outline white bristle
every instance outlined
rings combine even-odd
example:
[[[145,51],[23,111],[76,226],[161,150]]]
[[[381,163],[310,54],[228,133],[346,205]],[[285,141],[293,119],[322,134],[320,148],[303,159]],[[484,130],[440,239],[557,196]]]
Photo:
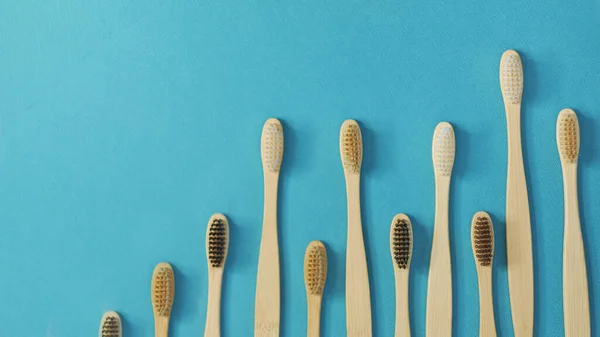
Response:
[[[274,173],[279,172],[282,161],[284,149],[284,141],[283,130],[280,122],[276,119],[271,118],[265,123],[262,134],[261,143],[261,155],[264,168],[269,172]]]
[[[513,50],[509,50],[504,53],[501,60],[500,71],[501,88],[503,96],[506,102],[510,104],[520,104],[522,99],[523,85],[523,70],[521,60],[519,54]]]
[[[449,177],[452,172],[455,156],[455,137],[453,128],[448,122],[443,122],[438,125],[434,133],[433,144],[433,159],[435,171],[437,175]]]

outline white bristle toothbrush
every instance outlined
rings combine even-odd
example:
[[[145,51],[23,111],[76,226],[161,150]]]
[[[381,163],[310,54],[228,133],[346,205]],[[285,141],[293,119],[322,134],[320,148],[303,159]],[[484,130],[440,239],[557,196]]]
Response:
[[[572,109],[565,109],[560,112],[557,122],[557,143],[562,166],[564,191],[564,210],[565,214],[563,264],[563,294],[564,316],[565,337],[590,337],[590,316],[588,286],[584,247],[580,223],[578,200],[578,189],[577,172],[580,143],[580,132],[577,114]]]
[[[229,243],[229,227],[227,219],[223,214],[214,214],[210,219],[207,227],[206,240],[206,250],[208,266],[208,299],[205,329],[204,337],[220,337],[220,332],[221,293],[224,269],[228,251]]]
[[[494,233],[493,224],[489,215],[485,212],[477,212],[472,219],[471,234],[471,239],[473,252],[477,269],[480,307],[480,337],[496,337],[496,330],[493,304],[492,271],[494,252]]]
[[[534,287],[531,226],[527,186],[523,160],[521,133],[521,106],[523,87],[523,69],[519,54],[513,50],[507,50],[502,56],[500,64],[500,84],[506,112],[508,139],[508,158],[506,208],[507,265],[511,308],[515,337],[532,337],[534,322]]]
[[[121,319],[117,312],[109,311],[104,314],[101,321],[99,332],[99,337],[122,337],[122,328]]]
[[[390,230],[390,248],[393,262],[396,290],[396,310],[395,337],[411,337],[409,307],[409,274],[413,247],[413,237],[412,226],[409,217],[404,214],[398,214],[393,219]]]
[[[277,221],[277,207],[279,175],[284,151],[284,138],[282,126],[279,120],[272,118],[267,120],[263,128],[261,140],[261,153],[264,175],[264,209],[263,226],[258,265],[255,306],[255,324],[254,337],[278,337],[280,330],[280,272]]]
[[[370,293],[367,263],[362,228],[360,201],[360,176],[362,161],[362,137],[360,128],[357,122],[353,120],[347,120],[342,124],[340,135],[340,151],[345,175],[347,195],[348,229],[346,265],[346,321],[348,337],[372,337],[372,327]]]
[[[429,271],[426,316],[426,337],[433,337],[452,336],[452,281],[451,260],[449,240],[449,197],[451,178],[455,156],[455,136],[453,127],[448,122],[442,122],[436,127],[433,139],[432,153],[435,176],[436,194],[435,222]]]

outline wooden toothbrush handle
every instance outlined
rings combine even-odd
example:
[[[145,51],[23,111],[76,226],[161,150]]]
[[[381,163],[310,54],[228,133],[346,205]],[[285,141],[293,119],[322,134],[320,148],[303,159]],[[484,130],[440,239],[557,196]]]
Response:
[[[348,234],[346,268],[346,311],[347,337],[372,337],[372,327],[370,293],[367,262],[362,229],[360,206],[360,182],[359,177],[351,176],[347,178],[348,214]]]
[[[452,281],[451,260],[449,240],[448,209],[449,211],[449,179],[446,183],[438,183],[436,190],[436,214],[428,282],[426,317],[426,337],[448,337],[452,336]]]
[[[307,337],[320,337],[320,324],[321,304],[322,298],[319,296],[308,295],[308,314],[307,333]]]
[[[510,299],[514,331],[515,337],[532,337],[534,322],[534,284],[531,228],[528,195],[523,160],[521,142],[520,115],[514,111],[507,113],[508,137],[508,159],[507,182],[506,213],[507,266],[509,282]]]
[[[401,270],[395,269],[396,287],[396,316],[395,333],[394,337],[411,337],[409,310],[409,270]]]
[[[280,330],[280,269],[277,224],[277,194],[278,176],[271,174],[265,174],[265,202],[264,219],[261,243],[260,247],[256,289],[255,314],[255,337],[278,337]]]
[[[490,265],[489,267],[481,267],[478,269],[479,279],[479,290],[480,312],[480,337],[496,337],[496,328],[494,314],[492,284],[492,269]]]
[[[161,317],[157,317],[155,320],[155,337],[168,337],[169,323],[169,318]]]
[[[209,288],[208,297],[207,312],[204,337],[220,337],[220,325],[221,295],[223,271],[222,269],[210,270],[209,275],[208,290]]]
[[[585,257],[578,206],[577,183],[576,165],[572,165],[572,170],[565,169],[564,185],[565,187],[565,223],[563,269],[563,292],[565,337],[589,337],[591,333],[590,330],[590,316],[588,286]]]

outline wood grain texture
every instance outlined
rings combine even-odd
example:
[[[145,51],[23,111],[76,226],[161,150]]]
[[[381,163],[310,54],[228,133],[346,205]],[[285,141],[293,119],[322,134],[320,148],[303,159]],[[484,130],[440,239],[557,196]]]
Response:
[[[265,172],[265,203],[263,229],[260,248],[257,277],[255,311],[255,337],[274,337],[279,336],[280,326],[280,268],[277,225],[277,205],[278,173]]]
[[[357,122],[352,120],[346,120],[342,126],[340,137],[340,149],[346,182],[348,228],[346,262],[346,324],[348,337],[372,337],[372,325],[370,291],[367,262],[362,228],[360,194],[360,170],[362,162],[362,136]]]
[[[448,217],[450,181],[450,177],[438,177],[436,185],[436,201],[435,224],[433,238],[429,271],[427,298],[426,323],[426,337],[433,337],[452,336],[452,281],[451,260],[449,240],[449,230]]]
[[[280,268],[277,221],[277,206],[279,177],[284,148],[284,142],[282,125],[277,119],[271,118],[265,122],[261,138],[261,153],[264,175],[264,206],[263,225],[259,256],[256,288],[255,311],[255,337],[278,337],[280,332]]]
[[[449,203],[451,179],[455,155],[455,137],[453,128],[448,122],[440,122],[435,130],[432,147],[432,157],[435,175],[435,220],[430,262],[428,282],[426,316],[426,337],[445,337],[452,335],[452,319],[453,315],[452,300],[452,273],[449,234]]]
[[[523,160],[521,130],[521,105],[523,86],[523,75],[520,57],[515,51],[509,50],[504,53],[500,63],[500,79],[505,108],[507,123],[508,153],[506,212],[507,265],[511,308],[515,337],[532,337],[534,326],[534,286],[532,240],[530,213],[527,186]]]
[[[582,236],[579,212],[578,191],[578,162],[580,139],[579,126],[575,112],[570,109],[565,109],[560,113],[557,123],[557,144],[560,156],[563,175],[564,197],[564,239],[563,262],[563,295],[564,315],[565,337],[589,337],[591,333],[587,270],[585,258],[584,245]],[[571,119],[567,123],[566,118]]]

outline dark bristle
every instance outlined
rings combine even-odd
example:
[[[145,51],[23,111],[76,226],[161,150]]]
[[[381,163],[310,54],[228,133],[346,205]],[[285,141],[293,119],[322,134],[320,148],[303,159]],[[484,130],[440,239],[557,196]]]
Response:
[[[486,217],[477,217],[476,222],[473,229],[473,242],[476,259],[481,266],[489,266],[492,264],[493,256],[493,234],[491,221]]]
[[[212,223],[209,230],[208,258],[212,267],[220,267],[224,261],[227,248],[227,229],[225,223],[222,219],[215,219]]]
[[[396,264],[400,269],[407,269],[409,263],[411,252],[411,238],[409,226],[407,221],[403,219],[398,219],[395,224],[393,230],[392,249],[393,247],[393,257]]]
[[[107,317],[102,327],[102,337],[119,337],[120,330],[120,326],[119,321],[116,317]]]

